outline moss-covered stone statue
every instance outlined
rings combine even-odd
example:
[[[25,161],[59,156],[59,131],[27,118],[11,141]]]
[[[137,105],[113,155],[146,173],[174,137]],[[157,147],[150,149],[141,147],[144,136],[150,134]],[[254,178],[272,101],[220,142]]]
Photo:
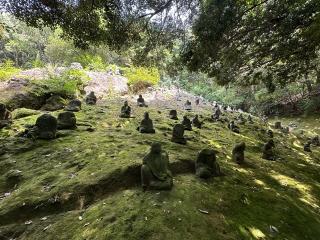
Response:
[[[12,120],[12,116],[10,111],[7,109],[5,104],[0,103],[0,129],[10,125]]]
[[[142,95],[139,95],[138,99],[137,100],[137,105],[140,107],[148,107],[148,105],[146,105],[144,98],[143,99]]]
[[[184,109],[188,111],[191,111],[192,109],[192,103],[188,100],[187,100],[184,105]]]
[[[169,114],[169,118],[173,120],[178,120],[177,113],[177,111],[175,110],[170,110]]]
[[[267,132],[267,136],[270,138],[273,138],[274,135],[272,130],[269,129]]]
[[[97,97],[96,97],[94,92],[92,90],[87,97],[86,96],[86,100],[85,98],[86,104],[91,105],[95,105],[97,101]]]
[[[131,116],[131,108],[128,104],[128,101],[125,101],[123,107],[122,105],[121,110],[120,117],[123,118],[130,118]]]
[[[320,143],[319,136],[316,136],[312,138],[312,144],[315,146],[320,146]]]
[[[249,114],[247,119],[249,124],[253,124],[254,123],[253,120],[252,116]]]
[[[141,122],[139,127],[136,129],[141,133],[155,133],[155,130],[153,126],[153,121],[150,119],[149,114],[150,113],[146,112],[144,114],[144,118]]]
[[[186,116],[183,117],[182,125],[184,126],[185,130],[190,131],[192,131],[192,125],[190,119]]]
[[[282,125],[280,121],[276,121],[278,122],[275,122],[274,127],[276,129],[281,129],[282,127]]]
[[[215,107],[213,115],[212,114],[211,118],[213,121],[218,121],[220,119],[221,111],[219,107]]]
[[[236,125],[235,124],[235,123],[236,122],[232,121],[228,124],[228,127],[231,131],[236,133],[240,133],[239,127]]]
[[[220,167],[218,163],[216,161],[216,152],[212,149],[202,149],[198,154],[195,165],[196,172],[196,176],[206,179],[212,177],[221,175]]]
[[[65,109],[67,111],[75,112],[79,112],[80,111],[82,106],[82,102],[81,101],[77,99],[72,99],[74,100],[71,100],[68,104]]]
[[[39,117],[38,117],[36,121],[35,128],[36,137],[42,139],[53,139],[56,137],[57,127],[57,119],[51,115],[49,114],[44,114]]]
[[[76,117],[74,113],[69,111],[65,111],[67,112],[63,112],[58,115],[58,120],[57,118],[58,124],[58,129],[72,129],[72,130],[77,128],[77,124]]]
[[[312,141],[310,140],[309,139],[305,145],[304,143],[304,151],[307,152],[312,152],[311,147]]]
[[[273,161],[276,160],[275,154],[273,149],[275,146],[274,142],[272,139],[270,140],[263,146],[262,153],[262,158],[264,159]]]
[[[185,127],[181,124],[176,124],[173,129],[173,131],[171,141],[176,143],[185,145],[187,142],[187,141],[184,136]]]
[[[242,142],[240,143],[235,145],[232,151],[232,157],[233,161],[241,165],[242,164],[243,164],[245,159],[244,157],[244,153],[246,146],[244,142]]]
[[[196,115],[195,116],[192,120],[192,125],[197,128],[201,129],[203,123],[201,121],[200,123],[199,117],[200,116]]]
[[[246,122],[245,117],[244,119],[242,112],[237,118],[237,123],[241,125],[245,124]]]
[[[173,185],[173,180],[172,175],[169,169],[169,157],[167,153],[163,150],[160,143],[155,142],[152,145],[149,153],[144,157],[143,162],[141,169],[141,176],[142,186],[144,190],[150,189],[151,190],[170,190]]]

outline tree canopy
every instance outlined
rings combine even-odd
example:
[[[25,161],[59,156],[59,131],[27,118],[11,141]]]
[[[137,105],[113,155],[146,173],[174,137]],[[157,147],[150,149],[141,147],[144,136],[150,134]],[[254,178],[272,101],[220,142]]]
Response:
[[[76,46],[84,48],[91,44],[104,43],[110,47],[118,49],[128,46],[134,46],[138,43],[143,43],[140,59],[156,47],[163,46],[171,50],[178,38],[181,42],[181,59],[191,70],[205,72],[216,78],[219,84],[226,85],[232,82],[237,82],[243,85],[254,85],[263,82],[272,93],[276,85],[282,86],[289,82],[303,79],[307,80],[311,76],[320,76],[317,64],[319,55],[320,33],[320,2],[316,0],[169,0],[72,0],[65,1],[33,0],[0,0],[4,10],[33,26],[41,26],[62,27],[65,36],[73,40]]]

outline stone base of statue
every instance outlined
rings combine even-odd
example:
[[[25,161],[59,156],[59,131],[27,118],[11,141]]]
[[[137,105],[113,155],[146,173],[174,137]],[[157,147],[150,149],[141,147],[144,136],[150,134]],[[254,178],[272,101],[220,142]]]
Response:
[[[173,181],[172,177],[168,175],[166,179],[162,181],[156,178],[152,173],[152,172],[149,167],[145,164],[143,164],[141,168],[141,176],[142,186],[144,190],[171,190],[173,185]]]

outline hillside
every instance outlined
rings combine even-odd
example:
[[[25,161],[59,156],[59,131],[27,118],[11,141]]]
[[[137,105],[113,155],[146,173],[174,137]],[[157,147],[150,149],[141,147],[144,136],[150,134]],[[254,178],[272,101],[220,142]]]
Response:
[[[254,124],[240,125],[240,135],[229,131],[226,123],[213,123],[206,120],[211,115],[211,106],[202,104],[186,114],[182,109],[182,102],[176,102],[168,90],[157,99],[153,99],[154,92],[149,93],[146,98],[150,108],[139,108],[135,106],[135,96],[107,96],[100,100],[96,106],[84,105],[81,112],[77,113],[78,129],[60,131],[58,139],[52,140],[34,140],[16,137],[28,124],[33,124],[41,112],[34,112],[29,116],[16,119],[11,127],[0,131],[0,239],[173,239],[216,239],[220,240],[255,239],[317,240],[320,235],[320,148],[314,148],[312,153],[303,152],[303,145],[309,135],[320,134],[320,129],[309,125],[302,135],[298,129],[288,134],[274,130],[278,161],[266,161],[261,158],[261,148],[267,140],[266,130],[272,125],[265,125],[259,118],[254,118]],[[160,141],[170,157],[170,168],[174,175],[174,188],[170,191],[151,191],[143,192],[140,185],[140,167],[144,156],[153,141]],[[205,181],[198,179],[194,174],[194,162],[200,149],[212,147],[218,151],[217,158],[224,176]],[[184,113],[191,117],[198,113],[205,122],[204,128],[185,133],[189,141],[186,146],[175,144],[170,141],[173,125],[181,120]],[[231,160],[232,145],[242,141],[246,142],[246,165],[241,167]],[[136,129],[145,111],[149,112],[155,126],[156,135],[142,135]],[[129,119],[120,119],[118,115],[124,99],[129,99],[132,106],[134,117]],[[11,170],[21,170],[22,180],[15,186],[8,186],[5,176]],[[168,119],[169,109],[177,109],[180,120],[176,121]],[[239,114],[225,112],[224,116],[231,120]],[[52,112],[56,117],[60,111]],[[89,125],[95,131],[88,131]],[[314,119],[313,124],[319,121]]]

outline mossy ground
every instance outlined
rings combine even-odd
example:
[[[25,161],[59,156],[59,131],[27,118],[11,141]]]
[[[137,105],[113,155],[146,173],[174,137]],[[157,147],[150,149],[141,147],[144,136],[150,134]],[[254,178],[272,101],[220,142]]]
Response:
[[[98,106],[84,106],[82,111],[76,114],[80,125],[76,131],[61,131],[58,138],[51,141],[19,139],[13,136],[23,129],[25,124],[34,124],[37,114],[15,120],[12,128],[2,130],[0,142],[8,152],[0,157],[0,195],[11,192],[10,196],[4,197],[0,201],[0,239],[174,239],[215,239],[219,240],[250,239],[260,239],[317,240],[320,235],[320,164],[320,148],[314,148],[312,153],[302,152],[305,136],[275,132],[275,139],[279,161],[272,162],[261,159],[261,148],[268,136],[258,129],[270,127],[262,124],[258,119],[254,119],[255,124],[240,125],[240,134],[232,133],[226,128],[226,124],[205,122],[204,128],[185,133],[189,140],[186,146],[175,144],[170,141],[172,128],[176,122],[167,118],[170,104],[152,104],[148,109],[134,107],[134,118],[128,119],[117,118],[123,100],[117,99],[101,101]],[[146,152],[153,141],[160,141],[170,157],[171,167],[174,174],[174,188],[168,192],[143,192],[140,187],[139,167]],[[225,176],[203,181],[194,176],[193,162],[201,148],[212,147],[218,151],[218,160]],[[245,141],[247,145],[246,156],[247,165],[240,167],[231,161],[232,146],[239,141]],[[146,110],[150,112],[156,129],[156,134],[144,135],[137,132],[136,128]],[[15,188],[6,184],[5,174],[13,168],[22,171],[23,179]],[[204,107],[188,115],[199,113],[203,118],[209,117],[210,111]],[[95,128],[94,132],[85,131],[89,124]],[[179,111],[180,120],[184,112]],[[228,113],[229,118],[236,116]],[[207,215],[199,210],[208,211]],[[270,230],[274,226],[278,231]],[[32,224],[24,224],[30,220]]]

